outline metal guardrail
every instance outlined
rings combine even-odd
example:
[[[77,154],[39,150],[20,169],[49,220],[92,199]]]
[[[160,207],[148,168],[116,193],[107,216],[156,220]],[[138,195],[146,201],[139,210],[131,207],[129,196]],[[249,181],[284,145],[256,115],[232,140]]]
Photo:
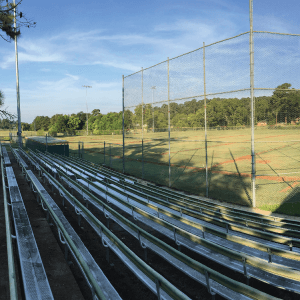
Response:
[[[269,297],[274,298],[272,296],[265,294],[246,285],[235,281],[207,267],[192,259],[161,241],[139,227],[131,222],[127,219],[115,211],[102,201],[89,192],[85,189],[81,187],[88,196],[92,198],[97,202],[108,212],[120,220],[125,224],[131,229],[138,233],[142,237],[150,241],[183,262],[194,269],[204,274],[207,272],[209,273],[209,277],[219,283],[237,292],[247,296],[253,299],[266,299],[263,297]],[[77,199],[73,196],[60,184],[60,188],[71,197],[76,203],[78,205]],[[68,178],[72,184],[74,184],[80,187],[80,185],[72,179]],[[82,205],[79,209],[86,210],[86,208]],[[57,171],[62,175],[65,173]],[[56,180],[55,184],[59,184]],[[55,179],[52,176],[51,180]],[[178,227],[178,232],[180,230]]]
[[[183,222],[195,228],[199,229],[230,241],[262,251],[266,252],[270,255],[274,254],[275,255],[286,258],[295,260],[300,261],[300,254],[296,252],[292,251],[287,251],[274,247],[265,245],[261,243],[253,241],[240,237],[234,235],[229,233],[229,229],[236,228],[239,230],[236,230],[246,232],[237,226],[238,225],[228,223],[220,222],[217,218],[202,217],[201,219],[222,227],[227,229],[227,232],[222,232],[208,226],[201,225],[186,218],[182,216],[186,211],[186,210],[174,205],[170,205],[166,202],[162,202],[156,199],[150,199],[161,204],[171,209],[177,210],[181,213],[181,217],[168,211],[151,204],[146,203],[130,194],[130,198],[137,202],[142,204],[158,212],[160,212],[175,219]],[[290,238],[282,237],[273,234],[269,234],[264,232],[256,232],[256,236],[258,236],[262,238],[265,237],[269,240],[288,245],[290,248],[292,250],[291,245],[300,245],[300,241],[295,240]],[[118,189],[114,189],[114,187],[110,186],[110,189],[114,190],[122,195],[127,196],[127,193],[123,192]],[[111,180],[113,184],[125,189],[125,186],[115,181]],[[193,212],[189,212],[188,216],[193,216],[196,214]],[[139,192],[139,195],[145,197],[145,194]],[[248,228],[247,227],[246,233],[253,230]],[[91,174],[92,170],[88,170],[89,174]],[[96,175],[95,176],[94,180],[97,180]],[[86,169],[83,165],[82,169]],[[132,192],[137,193],[136,190]],[[97,185],[96,188],[100,188]],[[149,197],[146,198],[149,200]],[[75,168],[74,166],[71,167]]]
[[[49,176],[51,176],[51,180],[60,186],[63,190],[76,204],[77,208],[83,211],[86,215],[99,230],[108,238],[112,241],[114,245],[118,247],[142,272],[149,278],[154,282],[156,282],[158,286],[158,295],[160,289],[162,289],[175,300],[188,300],[189,298],[175,287],[168,281],[162,276],[145,263],[135,254],[122,242],[109,230],[97,219],[94,216],[91,212],[66,190],[60,185],[58,181],[47,172],[44,168],[40,166],[41,170]],[[66,233],[62,230],[63,236]]]
[[[9,287],[10,295],[10,299],[13,300],[17,300],[18,298],[17,286],[15,269],[15,265],[13,251],[11,228],[9,213],[7,197],[5,180],[5,176],[3,164],[2,146],[0,142],[1,167],[2,185],[3,190],[4,208],[5,217],[6,237],[7,248],[8,266]]]

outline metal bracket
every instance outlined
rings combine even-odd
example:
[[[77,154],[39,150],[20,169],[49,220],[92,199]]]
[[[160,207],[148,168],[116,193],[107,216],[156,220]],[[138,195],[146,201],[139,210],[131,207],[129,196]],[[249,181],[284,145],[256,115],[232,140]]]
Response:
[[[244,274],[247,278],[248,275],[247,270],[246,259],[247,258],[243,257],[243,266]]]
[[[132,216],[135,221],[137,221],[137,219],[134,215],[134,207],[132,206],[131,208],[132,212]]]
[[[138,232],[138,238],[140,245],[143,249],[146,249],[147,247],[141,240],[140,230],[138,230],[137,234]]]
[[[269,261],[267,262],[272,263],[272,254],[270,248],[267,248],[268,253],[268,257]]]
[[[209,293],[214,297],[216,293],[213,292],[211,287],[210,284],[210,280],[209,273],[206,269],[205,271],[205,273],[207,288]]]
[[[58,227],[58,231],[59,239],[62,244],[66,244],[65,239],[63,242],[62,238],[62,234],[59,228]]]
[[[174,226],[173,230],[174,234],[174,240],[176,244],[176,245],[180,246],[181,245],[180,242],[178,242],[176,234],[176,229]]]
[[[157,296],[158,300],[161,300],[160,284],[160,283],[159,279],[156,278],[155,281],[156,286]]]
[[[44,207],[44,203],[41,198],[41,202],[40,202],[43,210],[46,211],[48,211],[48,209]]]

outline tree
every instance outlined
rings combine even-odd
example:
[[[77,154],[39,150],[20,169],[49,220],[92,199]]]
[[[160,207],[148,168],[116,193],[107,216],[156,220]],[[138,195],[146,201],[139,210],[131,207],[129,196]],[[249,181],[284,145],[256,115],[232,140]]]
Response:
[[[78,117],[79,116],[74,115],[70,117],[67,124],[70,131],[73,132],[79,128],[79,125],[81,121],[80,120]]]
[[[91,115],[96,117],[97,116],[100,114],[100,109],[94,109],[93,111],[92,109]]]
[[[31,130],[37,130],[35,131],[42,130],[46,131],[48,130],[51,123],[51,121],[49,117],[47,116],[37,116],[34,120],[30,126]]]
[[[298,117],[299,117],[300,95],[299,91],[293,90],[295,89],[290,89],[291,85],[290,83],[285,83],[278,86],[273,93],[272,97],[270,99],[270,104],[271,110],[276,119],[276,125],[278,121],[280,122],[290,122]]]
[[[24,122],[21,123],[22,129],[22,131],[29,131],[30,130],[30,126],[32,126],[28,123]]]
[[[35,27],[36,23],[31,20],[27,19],[23,12],[18,12],[18,6],[21,4],[22,0],[18,1],[15,5],[11,2],[6,1],[6,2],[5,6],[1,5],[4,0],[0,0],[0,30],[4,32],[5,36],[4,37],[1,33],[0,35],[3,39],[9,42],[10,40],[15,38],[15,36],[19,36],[21,34],[20,31],[20,27],[25,26],[29,28],[31,27]],[[16,9],[16,19],[17,17],[16,24],[16,30],[14,27],[14,9]],[[6,38],[8,36],[9,40]]]
[[[7,118],[11,120],[13,120],[15,117],[16,116],[12,114],[7,111],[6,109],[2,110],[0,108],[0,118]],[[1,108],[4,104],[4,100],[5,98],[3,93],[0,89],[0,106]]]

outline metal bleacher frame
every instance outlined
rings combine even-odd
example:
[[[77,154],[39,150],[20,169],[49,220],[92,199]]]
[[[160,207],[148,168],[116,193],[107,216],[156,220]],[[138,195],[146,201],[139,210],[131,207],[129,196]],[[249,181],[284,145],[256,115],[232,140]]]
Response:
[[[300,275],[298,262],[298,271],[293,268],[293,264],[297,263],[297,261],[291,262],[291,267],[286,267],[272,262],[272,257],[274,257],[270,250],[266,253],[269,261],[263,262],[265,261],[256,257],[247,255],[242,252],[240,253],[218,245],[207,240],[203,233],[203,238],[194,235],[171,224],[167,224],[161,217],[154,217],[132,204],[127,203],[126,198],[122,200],[117,196],[108,191],[108,184],[102,188],[86,178],[89,176],[84,175],[84,172],[79,172],[72,168],[66,168],[66,166],[60,166],[61,170],[67,170],[76,174],[76,177],[86,181],[89,188],[93,187],[102,191],[102,197],[109,197],[116,200],[123,205],[128,207],[132,212],[146,216],[156,222],[165,227],[171,227],[170,231],[176,230],[177,240],[178,242],[180,236],[189,239],[180,244],[202,255],[234,270],[244,274],[246,277],[250,276],[269,283],[273,285],[299,293],[299,279]],[[289,256],[296,258],[299,262],[299,253],[273,248],[271,249],[284,256]],[[209,248],[210,250],[218,253],[215,259],[213,257],[212,252],[208,252],[205,256],[204,252],[205,248]],[[205,245],[200,251],[196,249],[197,244]],[[167,212],[160,209],[156,212],[159,215]],[[173,238],[173,235],[169,233],[169,237]],[[207,229],[203,230],[206,236]],[[222,261],[220,255],[220,254],[224,257]],[[58,163],[57,158],[54,164]],[[42,158],[46,159],[45,154]],[[50,156],[55,160],[56,157]],[[133,198],[131,195],[130,197],[131,201]],[[172,215],[172,217],[177,217],[176,215]],[[166,213],[170,215],[170,211]],[[145,205],[152,206],[146,203]]]
[[[264,297],[272,297],[256,290],[254,292],[251,287],[231,279],[185,256],[179,251],[165,244],[120,215],[109,206],[77,183],[62,171],[68,170],[70,174],[72,169],[62,168],[56,168],[61,178],[67,179],[69,186],[72,184],[82,191],[82,195],[86,201],[90,198],[94,200],[93,206],[97,206],[102,211],[109,212],[110,218],[117,222],[117,219],[122,220],[123,228],[128,227],[136,232],[133,235],[140,240],[143,236],[143,243],[145,246],[146,241],[152,243],[154,242],[157,247],[159,243],[161,250],[173,253],[174,258],[183,260],[185,264],[193,268],[197,271],[203,274],[209,274],[209,278],[208,282],[212,282],[215,281],[226,287],[228,287],[234,291],[241,294],[238,298],[233,298],[227,295],[227,299],[241,299],[242,294],[252,299],[268,299]],[[31,156],[46,166],[46,164],[51,166],[52,170],[55,166],[54,162],[46,161],[44,155],[39,156],[31,152]],[[130,204],[129,206],[132,210],[132,214],[137,214],[141,213],[141,209],[133,208]],[[180,234],[181,229],[177,228],[174,232],[175,242],[177,234]],[[104,190],[104,195],[111,197],[112,200],[114,196]],[[206,287],[209,289],[214,285],[211,283]],[[213,288],[214,292],[221,294],[219,291]],[[78,178],[82,176],[76,174]],[[93,183],[89,181],[91,187]],[[203,284],[207,284],[206,280]],[[72,177],[74,178],[74,173]]]

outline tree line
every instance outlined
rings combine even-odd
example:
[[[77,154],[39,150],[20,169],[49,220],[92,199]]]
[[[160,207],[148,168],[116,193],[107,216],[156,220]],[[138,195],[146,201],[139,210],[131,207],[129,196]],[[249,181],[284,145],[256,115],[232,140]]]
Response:
[[[86,113],[82,111],[75,114],[68,115],[60,114],[56,114],[51,117],[45,116],[37,116],[31,124],[27,123],[22,123],[22,131],[48,131],[50,135],[55,135],[58,133],[63,133],[74,134],[78,130],[86,130],[86,121],[88,116],[88,130],[93,132],[93,134],[101,134],[105,131],[122,130],[122,112],[117,113],[115,112],[111,112],[107,114],[101,114],[99,109],[95,109],[90,113],[86,114]]]
[[[255,123],[264,122],[269,125],[273,125],[281,123],[292,124],[300,124],[300,91],[293,89],[289,83],[284,83],[276,88],[271,96],[263,96],[255,98]],[[224,126],[239,126],[250,125],[250,97],[246,98],[213,98],[207,100],[207,126],[211,127]],[[45,116],[37,116],[31,124],[26,123],[22,123],[22,131],[36,131],[40,130],[47,131],[54,136],[57,133],[68,133],[73,134],[78,130],[86,130],[86,114],[82,111],[78,113],[69,115],[57,114],[51,117]],[[204,127],[204,101],[194,99],[180,104],[173,102],[170,103],[170,116],[171,126],[176,128],[191,127]],[[101,114],[99,109],[94,109],[88,116],[88,129],[95,134],[103,134],[107,131],[122,130],[122,112],[112,112],[105,114]],[[146,103],[143,107],[143,123],[148,130],[153,130],[153,116],[154,118],[154,129],[168,129],[168,105],[154,106]],[[141,129],[142,123],[142,105],[138,105],[133,111],[127,110],[124,112],[125,116],[124,120],[125,130],[137,129]],[[12,128],[15,122],[3,118],[0,122],[0,127],[4,129]]]
[[[300,91],[293,89],[289,83],[284,83],[276,88],[271,96],[265,96],[255,97],[255,123],[264,122],[269,125],[273,125],[281,123],[290,124],[299,124],[300,112]],[[207,118],[207,127],[226,126],[239,126],[250,125],[251,109],[251,105],[250,98],[216,98],[208,99],[206,108]],[[138,105],[133,112],[129,111],[125,111],[125,127],[141,129],[142,123],[142,112],[143,114],[143,124],[149,129],[153,128],[158,129],[168,128],[168,105],[164,103],[161,107],[156,106],[152,107],[152,104],[144,104],[142,110],[142,105]],[[204,127],[205,120],[204,107],[204,101],[195,99],[182,103],[170,102],[170,122],[172,127]]]

